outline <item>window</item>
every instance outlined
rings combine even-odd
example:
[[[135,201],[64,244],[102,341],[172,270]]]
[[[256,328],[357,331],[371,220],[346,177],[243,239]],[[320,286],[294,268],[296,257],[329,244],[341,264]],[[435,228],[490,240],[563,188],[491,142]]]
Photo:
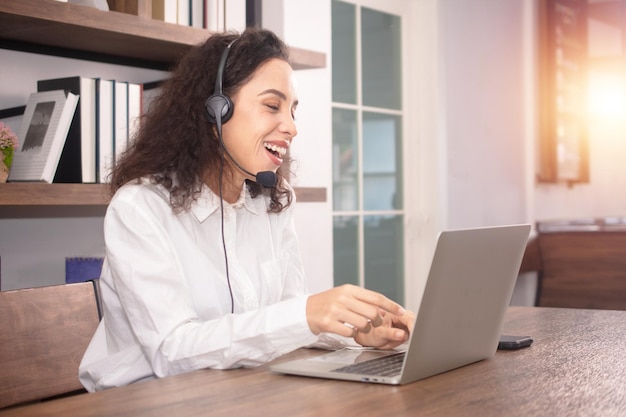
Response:
[[[401,303],[405,302],[404,257],[405,235],[404,230],[405,218],[403,180],[403,122],[404,118],[402,90],[402,16],[382,9],[370,7],[357,0],[332,0],[332,69],[333,183],[334,285],[350,283],[378,291]]]

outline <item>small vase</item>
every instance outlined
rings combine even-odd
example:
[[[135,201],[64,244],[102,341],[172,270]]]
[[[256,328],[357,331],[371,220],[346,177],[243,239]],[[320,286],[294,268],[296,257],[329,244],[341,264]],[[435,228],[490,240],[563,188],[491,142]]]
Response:
[[[6,183],[9,175],[9,169],[4,162],[5,161],[0,160],[0,183]]]

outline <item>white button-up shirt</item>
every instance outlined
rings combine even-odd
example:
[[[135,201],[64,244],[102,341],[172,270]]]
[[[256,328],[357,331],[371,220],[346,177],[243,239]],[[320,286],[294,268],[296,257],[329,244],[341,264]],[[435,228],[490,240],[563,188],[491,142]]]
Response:
[[[139,380],[175,374],[203,368],[228,368],[259,365],[300,347],[316,343],[319,339],[309,329],[306,317],[306,285],[292,217],[294,204],[279,214],[267,212],[268,198],[262,196],[252,199],[245,185],[236,204],[223,203],[224,244],[222,240],[220,200],[206,185],[189,211],[174,213],[169,203],[169,193],[160,186],[145,181],[141,184],[128,184],[118,190],[109,205],[104,222],[106,254],[101,277],[104,316],[82,360],[79,375],[84,386],[90,391],[128,384]],[[235,314],[231,314],[231,300],[226,271],[223,244],[226,248]]]

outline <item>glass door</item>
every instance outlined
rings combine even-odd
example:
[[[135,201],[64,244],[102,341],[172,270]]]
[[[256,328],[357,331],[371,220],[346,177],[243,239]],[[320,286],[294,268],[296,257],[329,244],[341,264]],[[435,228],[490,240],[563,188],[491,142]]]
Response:
[[[405,236],[405,211],[403,183],[404,111],[403,107],[402,46],[403,15],[385,8],[385,2],[332,0],[332,50],[333,202],[334,285],[350,283],[378,291],[401,303],[405,302],[404,256]]]

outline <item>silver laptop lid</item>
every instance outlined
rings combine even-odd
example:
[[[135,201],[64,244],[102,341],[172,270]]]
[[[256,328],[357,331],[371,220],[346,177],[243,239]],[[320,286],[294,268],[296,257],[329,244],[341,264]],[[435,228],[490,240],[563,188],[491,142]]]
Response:
[[[530,224],[441,231],[439,236],[426,285],[411,337],[400,383],[405,383],[433,375],[493,356],[496,351],[505,314],[510,302],[530,231]]]

